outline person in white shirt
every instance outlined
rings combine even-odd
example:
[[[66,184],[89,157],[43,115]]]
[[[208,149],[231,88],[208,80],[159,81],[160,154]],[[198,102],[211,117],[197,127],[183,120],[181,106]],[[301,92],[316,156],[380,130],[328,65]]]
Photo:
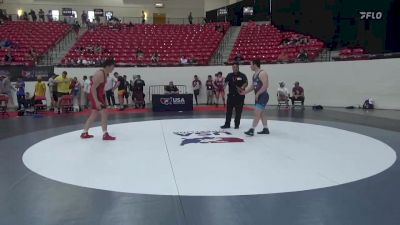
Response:
[[[105,91],[108,104],[109,107],[116,107],[115,101],[114,92],[117,86],[117,82],[115,78],[114,77],[117,77],[118,77],[118,73],[116,72],[115,71],[114,76],[107,76],[107,78],[105,86]]]
[[[184,56],[183,55],[180,59],[180,64],[184,65],[188,64],[188,59]]]
[[[90,89],[91,83],[87,76],[83,76],[83,88],[84,104],[85,104],[84,107],[87,108],[89,107],[89,99]]]
[[[289,99],[290,95],[289,97],[289,92],[287,88],[286,89],[285,84],[284,82],[280,82],[279,85],[279,89],[278,87],[277,93],[278,101],[285,101],[287,106],[288,106]]]

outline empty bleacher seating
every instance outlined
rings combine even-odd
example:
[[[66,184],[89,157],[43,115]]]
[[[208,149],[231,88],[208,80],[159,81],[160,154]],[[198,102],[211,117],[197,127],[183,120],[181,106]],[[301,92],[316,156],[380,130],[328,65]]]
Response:
[[[49,49],[57,44],[62,39],[63,39],[70,30],[70,26],[66,24],[58,22],[40,22],[18,21],[10,21],[0,25],[0,40],[6,39],[11,40],[14,45],[11,51],[14,58],[12,65],[28,65],[33,63],[32,59],[27,56],[28,52],[31,47],[35,49],[39,57],[47,53]],[[7,50],[3,48],[4,49],[0,49],[0,64],[3,64],[4,56]]]
[[[148,25],[136,24],[132,26],[125,24],[118,26],[111,26],[103,25],[85,33],[63,59],[63,64],[69,64],[69,62],[80,59],[95,61],[100,58],[114,58],[118,65],[147,65],[151,64],[151,55],[156,52],[160,55],[159,65],[179,65],[179,59],[184,55],[188,57],[194,57],[199,65],[206,65],[219,45],[224,35],[215,29],[216,23],[212,23],[204,25],[175,25],[171,24],[159,25]],[[84,51],[76,50],[80,48],[86,49],[89,46],[99,46],[102,48],[102,52]],[[143,58],[136,58],[136,51],[139,47],[144,53]],[[228,23],[220,23],[226,30],[230,27]]]
[[[231,64],[239,51],[242,56],[244,62],[248,62],[254,59],[258,59],[265,63],[272,63],[277,62],[279,56],[283,50],[286,50],[289,60],[290,61],[295,61],[301,49],[304,49],[308,55],[309,60],[314,60],[321,52],[324,46],[323,42],[313,38],[293,32],[285,32],[281,31],[274,26],[265,24],[259,25],[250,23],[242,27],[241,31],[229,58]],[[284,40],[292,40],[297,38],[302,38],[306,40],[304,43],[296,44],[289,44],[285,45],[283,44]]]

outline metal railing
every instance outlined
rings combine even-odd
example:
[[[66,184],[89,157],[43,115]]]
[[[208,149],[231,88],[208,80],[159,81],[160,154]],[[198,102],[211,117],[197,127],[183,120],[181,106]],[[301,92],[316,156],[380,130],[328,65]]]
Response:
[[[149,102],[152,102],[152,95],[155,94],[165,94],[165,87],[169,85],[151,85],[153,86],[149,86],[149,94],[148,96]],[[185,94],[187,93],[187,89],[186,85],[175,85],[178,89],[179,90],[179,94]]]

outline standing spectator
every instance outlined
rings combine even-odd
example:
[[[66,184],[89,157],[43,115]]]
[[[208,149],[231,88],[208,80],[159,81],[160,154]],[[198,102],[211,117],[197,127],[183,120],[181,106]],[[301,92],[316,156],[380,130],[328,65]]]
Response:
[[[142,9],[142,24],[145,24],[146,21],[146,17],[144,12]]]
[[[189,24],[193,24],[193,19],[192,12],[190,12],[188,16],[188,18]]]
[[[214,88],[214,83],[211,75],[208,75],[208,81],[207,79],[205,86],[206,84],[207,94],[207,105],[213,105],[214,103],[214,97],[215,93]]]
[[[32,9],[31,9],[29,13],[29,14],[31,17],[33,22],[36,22],[37,20],[36,12]]]
[[[78,21],[75,21],[74,26],[73,24],[73,29],[76,35],[76,39],[78,39],[79,36],[80,26]]]
[[[50,10],[48,10],[48,12],[46,16],[47,16],[48,22],[52,22],[53,20],[52,11]]]
[[[71,94],[73,97],[73,102],[74,110],[76,111],[80,111],[81,109],[81,85],[77,78],[78,77],[74,77],[70,84]]]
[[[131,90],[130,85],[130,84],[128,80],[127,81],[127,76],[125,75],[123,75],[124,80],[125,84],[125,95],[124,95],[126,102],[127,107],[129,104],[130,88]]]
[[[144,90],[145,82],[142,80],[140,74],[139,76],[138,74],[136,79],[131,86],[132,96],[132,100],[134,104],[138,107],[139,106],[139,102],[142,102],[142,108],[146,107],[145,106],[144,94]]]
[[[4,94],[8,96],[9,98],[9,103],[11,107],[14,107],[14,103],[13,99],[14,99],[12,95],[12,91],[15,91],[15,89],[12,85],[9,77],[4,75],[3,74],[2,87],[2,94]]]
[[[86,12],[83,10],[81,15],[82,25],[87,25],[88,16]]]
[[[281,102],[279,101],[284,101],[288,107],[289,104],[288,101],[290,96],[289,93],[288,89],[285,87],[285,83],[284,82],[280,82],[279,85],[279,89],[278,87],[277,93],[278,101]]]
[[[19,77],[16,82],[15,87],[17,89],[16,96],[17,94],[18,109],[17,109],[18,111],[22,109],[21,106],[23,106],[25,110],[26,106],[25,91],[25,84],[21,77]]]
[[[42,81],[42,77],[39,76],[37,79],[37,81],[35,85],[35,88],[34,97],[45,97],[46,93],[46,86],[44,82]]]
[[[88,80],[87,76],[83,76],[83,86],[84,102],[84,107],[87,108],[89,107],[89,102],[90,86],[90,80]]]
[[[67,72],[63,70],[62,75],[57,76],[54,80],[57,84],[57,95],[58,101],[57,105],[58,109],[58,114],[62,113],[61,112],[61,108],[60,105],[62,97],[70,94],[70,87],[71,79],[67,77]]]
[[[294,102],[297,101],[301,101],[301,103],[304,107],[305,96],[304,98],[304,89],[300,86],[298,80],[297,82],[296,80],[295,85],[292,90],[292,97],[290,97],[291,101],[292,101],[292,105],[294,105]]]
[[[151,58],[151,62],[157,64],[158,63],[160,58],[158,53],[156,52],[152,54]]]
[[[196,103],[197,106],[198,104],[198,96],[200,93],[201,86],[202,84],[200,80],[199,80],[197,75],[195,75],[194,78],[193,82],[192,80],[192,85],[195,99]]]
[[[113,78],[112,76],[107,76],[105,87],[105,91],[108,104],[109,107],[116,107],[115,101],[114,92],[117,86],[117,82],[114,77],[117,77],[118,77],[118,73],[116,71]]]
[[[40,20],[43,22],[45,22],[45,14],[43,10],[41,8],[38,13],[39,17],[39,21]]]
[[[118,96],[119,104],[119,108],[121,111],[124,110],[125,106],[124,105],[124,98],[126,93],[126,89],[127,89],[125,80],[123,76],[118,76],[117,79],[117,86]]]
[[[49,94],[51,98],[51,105],[50,110],[53,110],[56,106],[56,102],[58,102],[57,89],[57,83],[55,81],[56,75],[53,73],[51,77],[49,78],[48,83],[49,90]]]
[[[13,62],[14,61],[14,57],[13,57],[10,49],[8,49],[6,55],[5,54],[4,59],[5,63],[8,63],[9,64]]]
[[[27,55],[28,55],[29,60],[33,61],[35,65],[36,63],[37,65],[38,59],[38,54],[36,50],[32,47],[30,47],[30,49]]]
[[[28,14],[27,12],[23,12],[22,16],[22,20],[29,21]]]

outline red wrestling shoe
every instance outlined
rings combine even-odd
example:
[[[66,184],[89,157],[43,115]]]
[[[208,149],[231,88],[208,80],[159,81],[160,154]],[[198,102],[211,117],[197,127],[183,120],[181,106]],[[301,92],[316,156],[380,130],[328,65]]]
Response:
[[[93,135],[89,135],[88,132],[83,132],[85,133],[82,133],[80,137],[83,139],[87,139],[95,137]]]
[[[103,140],[108,141],[109,140],[113,141],[111,140],[116,140],[116,137],[113,137],[108,134],[108,132],[106,132],[103,136]]]

